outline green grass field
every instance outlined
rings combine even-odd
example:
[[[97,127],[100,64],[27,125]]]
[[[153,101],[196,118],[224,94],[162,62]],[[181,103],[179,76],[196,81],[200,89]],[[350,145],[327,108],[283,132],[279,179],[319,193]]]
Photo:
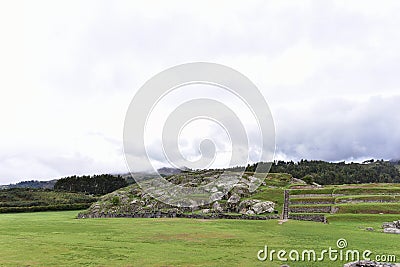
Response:
[[[40,212],[34,213],[0,214],[0,266],[7,266],[208,266],[280,266],[281,262],[258,261],[256,253],[266,245],[271,249],[299,250],[312,249],[319,251],[331,247],[336,249],[336,241],[340,238],[345,238],[348,243],[348,249],[371,250],[374,254],[395,255],[400,262],[400,236],[381,233],[380,226],[382,222],[400,219],[398,215],[335,215],[328,217],[329,224],[299,221],[289,221],[281,225],[276,220],[262,221],[170,219],[75,219],[78,211],[64,211],[60,212]],[[287,262],[291,266],[342,266],[344,262],[334,262],[326,261],[322,263],[306,262]],[[366,231],[365,227],[375,227],[375,232]]]

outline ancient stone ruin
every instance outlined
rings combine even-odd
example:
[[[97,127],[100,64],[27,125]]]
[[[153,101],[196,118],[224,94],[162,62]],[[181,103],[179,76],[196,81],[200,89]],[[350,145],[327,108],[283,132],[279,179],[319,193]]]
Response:
[[[251,176],[243,176],[227,195],[218,186],[212,188],[211,203],[198,206],[178,208],[154,199],[150,194],[144,191],[136,184],[118,190],[102,197],[86,211],[79,214],[77,218],[129,217],[138,218],[180,217],[212,219],[216,218],[237,219],[257,219],[262,220],[280,218],[275,209],[275,203],[271,201],[266,201],[250,198],[252,181],[255,178]],[[183,173],[168,177],[169,181],[177,184],[182,183],[188,186],[198,186],[208,182],[213,179],[218,178],[218,172],[208,171],[208,172],[192,174],[190,173]],[[168,192],[173,194],[174,192]]]

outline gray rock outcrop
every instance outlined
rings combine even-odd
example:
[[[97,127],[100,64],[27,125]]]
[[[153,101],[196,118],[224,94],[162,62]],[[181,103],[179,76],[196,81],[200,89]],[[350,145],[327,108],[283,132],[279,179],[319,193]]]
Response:
[[[86,211],[82,212],[77,216],[81,218],[118,217],[170,217],[195,216],[215,218],[234,215],[240,218],[271,217],[274,212],[275,203],[268,201],[263,201],[255,199],[251,200],[242,200],[241,198],[250,194],[252,185],[257,182],[257,178],[245,175],[238,178],[235,173],[216,171],[202,171],[193,173],[189,172],[184,172],[165,178],[172,184],[178,184],[185,188],[196,187],[203,185],[210,184],[206,189],[209,193],[210,199],[198,197],[197,201],[189,200],[181,200],[177,197],[177,201],[187,201],[185,202],[176,202],[177,205],[170,205],[165,203],[160,199],[154,198],[137,184],[134,184],[103,196]],[[165,196],[157,191],[160,185],[157,179],[145,180],[147,187],[152,189],[153,193],[162,197],[174,197],[177,195],[176,188],[172,187],[168,190],[165,190]],[[226,185],[233,183],[230,191],[226,192]]]
[[[227,203],[232,204],[237,204],[240,200],[240,196],[237,194],[235,193],[231,195],[227,202]]]
[[[256,214],[271,213],[274,211],[275,203],[270,201],[263,201],[255,199],[251,199],[249,200],[245,200],[243,201],[238,205],[239,213],[244,214]]]
[[[387,233],[396,234],[400,234],[400,220],[397,221],[389,222],[387,222],[383,223],[382,226],[384,232]]]
[[[360,261],[348,263],[343,265],[343,267],[398,267],[400,266],[399,264],[391,263],[386,263],[371,261],[367,261],[363,260],[365,261]]]

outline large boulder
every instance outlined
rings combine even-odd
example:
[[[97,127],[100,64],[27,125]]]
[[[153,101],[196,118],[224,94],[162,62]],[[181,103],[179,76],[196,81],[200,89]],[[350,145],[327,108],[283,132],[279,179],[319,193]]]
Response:
[[[250,200],[245,200],[240,202],[238,206],[238,209],[240,213],[245,214],[246,214],[247,210],[251,209],[251,207],[255,204],[261,202],[258,200],[248,199]]]
[[[400,229],[400,220],[396,221],[390,222],[384,222],[382,226],[382,228],[396,228]]]
[[[218,201],[216,200],[221,200],[223,198],[225,194],[222,192],[218,191],[214,193],[210,196],[210,197],[211,202]]]
[[[237,194],[235,193],[231,195],[228,200],[227,203],[232,204],[237,204],[240,200],[240,196]]]
[[[218,201],[217,201],[213,203],[212,208],[215,212],[223,212],[223,209]]]
[[[270,213],[274,212],[274,209],[275,203],[270,201],[263,201],[255,199],[251,199],[249,200],[245,200],[241,202],[240,203],[238,207],[239,212],[243,214],[249,214],[248,211],[250,210],[255,214],[259,214]]]
[[[253,215],[256,213],[254,211],[250,209],[251,210],[248,210],[244,213],[247,215]]]
[[[202,209],[201,212],[205,214],[207,214],[211,212],[211,209]]]
[[[400,229],[396,228],[385,228],[384,231],[384,233],[399,234],[400,234]]]
[[[270,213],[274,212],[274,208],[275,204],[273,202],[269,201],[263,201],[265,202],[256,203],[256,204],[252,206],[252,208],[256,214]]]
[[[249,194],[249,189],[248,185],[247,185],[243,183],[239,183],[235,185],[234,185],[231,191],[233,193],[235,193],[241,196],[245,196]]]
[[[386,229],[387,228],[396,228],[395,224],[393,223],[395,222],[385,222],[382,224],[382,228]]]
[[[386,222],[382,224],[382,228],[383,228],[385,233],[398,234],[400,234],[400,220],[396,221],[390,222]]]

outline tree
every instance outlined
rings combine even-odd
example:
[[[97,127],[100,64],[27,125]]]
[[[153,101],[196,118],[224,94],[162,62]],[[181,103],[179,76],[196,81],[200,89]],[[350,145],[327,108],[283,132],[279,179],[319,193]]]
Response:
[[[308,184],[312,184],[314,181],[314,176],[310,174],[308,174],[301,179],[303,180]]]
[[[125,179],[120,176],[115,176],[107,174],[101,174],[103,175],[85,176],[80,177],[74,176],[63,178],[58,180],[54,186],[54,190],[60,190],[72,192],[80,192],[92,194],[97,195],[103,195],[114,191],[120,188],[124,187],[128,185]]]

